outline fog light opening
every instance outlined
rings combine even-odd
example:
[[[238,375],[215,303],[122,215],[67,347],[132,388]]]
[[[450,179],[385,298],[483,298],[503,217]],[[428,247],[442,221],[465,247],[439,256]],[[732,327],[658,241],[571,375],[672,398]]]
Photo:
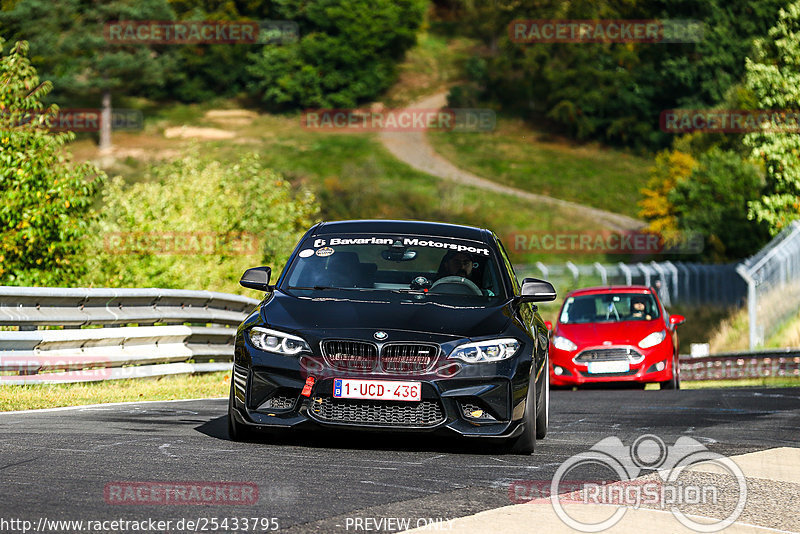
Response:
[[[463,414],[465,418],[473,420],[492,421],[497,421],[494,417],[485,410],[478,406],[473,404],[462,404],[461,406]]]

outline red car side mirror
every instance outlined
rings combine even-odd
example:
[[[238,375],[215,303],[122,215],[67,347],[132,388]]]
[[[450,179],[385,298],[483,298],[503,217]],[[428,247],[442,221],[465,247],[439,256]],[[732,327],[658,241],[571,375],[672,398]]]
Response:
[[[549,321],[545,321],[545,325],[547,329],[547,330],[552,332],[553,328],[553,326],[552,322],[548,320]]]
[[[671,315],[669,321],[672,326],[677,326],[684,323],[686,319],[685,318],[684,316],[680,315]]]

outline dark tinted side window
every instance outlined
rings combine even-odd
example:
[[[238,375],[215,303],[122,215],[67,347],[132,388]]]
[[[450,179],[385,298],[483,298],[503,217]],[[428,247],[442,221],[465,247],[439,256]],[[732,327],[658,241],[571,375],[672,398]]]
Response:
[[[512,283],[514,295],[520,295],[520,286],[512,265],[509,259],[505,249],[501,241],[496,237],[498,236],[493,236],[500,252],[505,267],[509,277]]]

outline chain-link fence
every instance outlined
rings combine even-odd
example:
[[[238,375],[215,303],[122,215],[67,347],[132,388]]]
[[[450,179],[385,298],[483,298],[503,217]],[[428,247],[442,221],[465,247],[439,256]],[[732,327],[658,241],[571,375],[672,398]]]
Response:
[[[540,262],[532,265],[521,265],[515,266],[518,276],[523,277],[529,276],[547,279],[553,283],[561,296],[571,289],[596,285],[646,285],[659,289],[659,294],[666,307],[676,303],[687,304],[711,304],[725,306],[742,306],[747,296],[747,285],[738,273],[736,264],[709,265],[703,264],[665,261],[665,262],[601,264],[597,262],[593,264],[576,264],[571,262],[555,265],[547,265]]]
[[[800,221],[795,221],[775,238],[757,254],[740,264],[737,268],[738,273],[746,281],[748,293],[749,341],[751,349],[761,345],[789,319],[800,310]]]
[[[531,276],[552,281],[560,296],[575,288],[599,285],[644,285],[657,288],[665,306],[676,304],[697,304],[727,306],[748,306],[750,349],[760,346],[800,309],[800,221],[795,221],[758,253],[742,263],[713,265],[669,261],[627,264],[623,263],[611,264],[576,264],[569,261],[563,264],[546,264],[518,265],[514,267],[520,278]]]

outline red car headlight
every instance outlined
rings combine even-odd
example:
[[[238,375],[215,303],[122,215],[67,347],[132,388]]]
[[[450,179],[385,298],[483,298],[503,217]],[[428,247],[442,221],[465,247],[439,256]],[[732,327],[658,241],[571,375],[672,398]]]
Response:
[[[641,340],[638,344],[639,347],[644,349],[652,347],[659,344],[665,339],[666,335],[666,331],[662,330],[650,334]]]

